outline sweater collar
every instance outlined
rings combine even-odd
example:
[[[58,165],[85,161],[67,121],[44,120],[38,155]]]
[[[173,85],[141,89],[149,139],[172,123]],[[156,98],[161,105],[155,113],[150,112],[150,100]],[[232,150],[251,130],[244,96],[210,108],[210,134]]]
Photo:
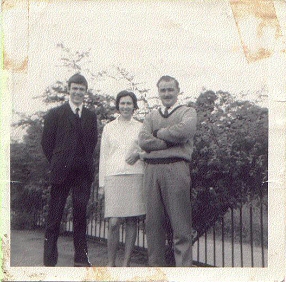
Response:
[[[175,108],[179,106],[179,102],[177,101],[174,105],[168,108],[166,107],[162,107],[161,110],[163,112],[165,112],[165,109],[167,109],[169,114],[170,113],[175,109]]]

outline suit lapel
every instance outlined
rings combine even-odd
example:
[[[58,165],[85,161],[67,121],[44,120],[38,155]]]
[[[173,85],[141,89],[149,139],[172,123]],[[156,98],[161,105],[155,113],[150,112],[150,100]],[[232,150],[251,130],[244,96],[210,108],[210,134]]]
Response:
[[[65,110],[69,120],[72,124],[74,128],[76,125],[76,119],[75,115],[71,109],[68,103],[67,102]],[[82,108],[81,121],[81,126],[84,127],[88,121],[88,116],[89,118],[88,111],[85,107]]]
[[[67,102],[66,107],[66,112],[67,116],[73,127],[77,126],[76,125],[76,119],[75,115],[71,109],[69,104]]]
[[[84,127],[88,119],[88,110],[84,107],[82,108],[81,123],[82,127]]]

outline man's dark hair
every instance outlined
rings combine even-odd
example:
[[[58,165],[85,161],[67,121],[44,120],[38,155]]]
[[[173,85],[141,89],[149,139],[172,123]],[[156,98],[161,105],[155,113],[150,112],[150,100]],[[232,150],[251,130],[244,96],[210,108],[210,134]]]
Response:
[[[136,95],[132,92],[131,92],[124,90],[122,91],[117,94],[116,101],[116,108],[119,112],[119,106],[120,100],[122,97],[126,97],[127,96],[131,97],[133,102],[134,108],[134,109],[138,109],[139,108],[137,104],[137,99]]]
[[[85,78],[85,77],[78,73],[75,74],[69,78],[68,83],[68,89],[70,88],[71,84],[72,83],[81,84],[86,86],[86,91],[88,88],[88,84],[86,79]]]
[[[162,81],[168,81],[166,82],[173,81],[174,81],[176,85],[176,86],[179,90],[179,83],[175,78],[168,75],[165,75],[161,77],[158,81],[156,85],[158,87],[159,87],[159,83]]]

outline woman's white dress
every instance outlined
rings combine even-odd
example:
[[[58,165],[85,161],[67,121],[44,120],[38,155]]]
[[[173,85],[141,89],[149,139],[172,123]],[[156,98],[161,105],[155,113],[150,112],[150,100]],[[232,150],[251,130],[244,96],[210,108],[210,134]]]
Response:
[[[99,186],[104,187],[105,193],[105,217],[126,217],[143,215],[146,213],[145,196],[143,184],[144,164],[140,159],[134,165],[130,165],[124,160],[134,151],[139,152],[138,137],[142,124],[134,119],[132,117],[131,121],[120,121],[118,118],[106,125],[103,130],[101,142],[99,172]]]

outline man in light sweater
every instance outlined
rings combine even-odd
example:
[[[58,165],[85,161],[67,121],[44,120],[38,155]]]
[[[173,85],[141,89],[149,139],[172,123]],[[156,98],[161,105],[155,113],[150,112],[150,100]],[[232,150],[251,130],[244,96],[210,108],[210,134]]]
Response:
[[[148,114],[145,118],[141,132],[139,134],[139,145],[145,152],[142,156],[146,164],[146,167],[144,180],[147,198],[146,231],[148,247],[148,254],[149,266],[166,266],[165,257],[166,230],[169,220],[173,233],[173,241],[176,266],[192,266],[192,224],[191,217],[190,184],[191,183],[189,165],[193,149],[193,140],[196,129],[197,117],[195,109],[182,105],[178,105],[178,97],[180,90],[178,81],[174,78],[169,76],[164,76],[159,79],[157,85],[159,94],[163,107]]]

